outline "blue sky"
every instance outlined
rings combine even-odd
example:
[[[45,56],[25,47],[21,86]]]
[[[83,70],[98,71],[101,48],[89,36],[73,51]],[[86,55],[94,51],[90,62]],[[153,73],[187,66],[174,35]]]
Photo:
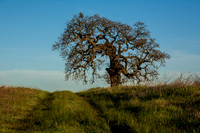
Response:
[[[52,45],[64,30],[66,22],[70,20],[75,14],[82,12],[86,15],[91,15],[98,14],[109,19],[132,25],[137,21],[143,21],[151,32],[152,37],[154,37],[160,45],[161,51],[165,51],[171,55],[171,59],[166,63],[166,67],[164,67],[159,70],[161,74],[188,72],[195,73],[200,73],[200,0],[42,0],[0,0],[0,85],[25,86],[38,88],[51,91],[67,89],[74,91],[78,91],[98,86],[109,86],[100,80],[96,84],[90,85],[83,85],[82,82],[68,81],[64,81],[64,63],[58,53],[51,50]]]

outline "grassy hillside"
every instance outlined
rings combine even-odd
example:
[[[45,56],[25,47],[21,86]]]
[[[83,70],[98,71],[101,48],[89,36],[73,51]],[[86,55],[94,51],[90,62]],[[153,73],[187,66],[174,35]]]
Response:
[[[167,86],[145,87],[146,86],[134,87],[119,87],[108,89],[100,89],[102,90],[95,89],[88,91],[80,93],[78,95],[85,98],[90,104],[94,109],[98,110],[100,116],[104,118],[109,126],[112,132],[146,132],[167,132],[165,133],[174,132],[200,132],[200,88],[195,86],[179,87],[171,86]]]
[[[98,114],[85,100],[74,93],[68,91],[58,92],[51,93],[33,89],[25,88],[17,87],[19,88],[11,87],[0,87],[0,132],[60,132],[75,133],[80,132],[78,133],[87,132],[110,132],[110,130],[104,119],[101,118]]]
[[[0,132],[6,132],[15,131],[15,130],[19,125],[18,121],[25,118],[28,114],[28,113],[32,111],[33,107],[37,104],[37,102],[43,98],[48,92],[41,91],[39,90],[21,87],[11,87],[1,86],[0,89]]]
[[[84,132],[103,132],[107,133],[112,132],[170,132],[200,132],[200,87],[196,85],[189,86],[167,85],[160,86],[155,86],[151,87],[147,86],[133,86],[109,88],[97,88],[82,92],[74,93],[67,91],[49,93],[44,91],[26,88],[4,87],[0,87],[0,132],[65,132],[69,133]]]

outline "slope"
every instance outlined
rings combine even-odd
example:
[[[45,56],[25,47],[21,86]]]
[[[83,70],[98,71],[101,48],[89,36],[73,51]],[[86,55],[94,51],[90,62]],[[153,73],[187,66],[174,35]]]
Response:
[[[78,96],[74,93],[68,91],[56,92],[50,93],[26,88],[2,87],[0,89],[1,93],[2,91],[1,95],[5,98],[0,97],[0,102],[3,99],[4,102],[1,102],[0,107],[1,116],[0,121],[1,126],[0,132],[68,132],[73,133],[80,132],[110,132],[110,130],[104,119],[100,117],[96,111],[92,109],[88,103],[82,98]],[[7,110],[7,106],[11,106],[9,110]],[[17,108],[17,111],[14,109]],[[9,102],[12,101],[12,103]]]
[[[0,132],[59,132],[74,133],[78,132],[82,133],[89,132],[104,132],[108,133],[110,132],[114,133],[121,132],[131,133],[136,132],[161,132],[165,133],[172,132],[200,132],[200,87],[193,85],[189,86],[167,85],[162,85],[158,86],[128,86],[109,88],[96,88],[77,93],[66,91],[54,92],[52,93],[34,89],[19,87],[6,87],[4,86],[0,87]]]

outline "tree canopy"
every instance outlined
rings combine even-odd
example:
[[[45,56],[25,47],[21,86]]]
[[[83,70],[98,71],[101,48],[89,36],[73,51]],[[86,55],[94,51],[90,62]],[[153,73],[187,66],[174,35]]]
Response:
[[[89,16],[85,16],[81,13],[74,16],[67,24],[63,34],[62,34],[57,42],[53,46],[53,50],[58,50],[65,61],[66,65],[65,73],[68,80],[71,76],[75,79],[83,79],[84,82],[87,83],[88,79],[94,82],[96,78],[100,78],[104,77],[112,86],[116,86],[124,82],[131,81],[135,82],[136,81],[138,82],[150,80],[158,76],[158,68],[165,65],[165,61],[171,57],[168,54],[159,50],[159,44],[156,43],[154,38],[151,38],[150,33],[146,25],[142,22],[137,22],[132,26],[118,22],[107,19],[109,18],[101,17],[98,15]],[[106,69],[106,74],[102,76],[102,69]],[[90,73],[90,75],[86,73]]]

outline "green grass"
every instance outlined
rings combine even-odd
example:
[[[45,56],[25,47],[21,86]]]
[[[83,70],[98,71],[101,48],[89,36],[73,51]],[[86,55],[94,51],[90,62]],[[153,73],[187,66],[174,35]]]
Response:
[[[47,92],[34,89],[27,88],[21,87],[9,87],[4,86],[0,87],[0,132],[9,132],[13,131],[13,129],[17,128],[19,120],[24,118],[32,109],[37,103],[38,100],[42,99]]]
[[[4,102],[0,104],[0,110],[1,114],[0,123],[1,124],[0,128],[0,132],[65,132],[74,133],[81,132],[79,133],[86,132],[110,132],[109,126],[105,122],[105,120],[98,115],[98,114],[85,100],[74,93],[68,91],[56,92],[52,93],[34,90],[26,88],[1,87],[0,90],[4,96],[6,95]],[[7,106],[11,107],[7,112]],[[11,90],[14,93],[10,93]],[[1,101],[4,98],[0,98]],[[12,101],[12,103],[9,102]]]
[[[90,104],[94,108],[99,111],[100,115],[105,119],[110,128],[112,132],[167,132],[165,133],[174,132],[200,132],[200,87],[190,86],[179,87],[173,86],[155,86],[153,87],[139,86],[136,87],[119,87],[107,89],[102,89],[100,90],[96,89],[84,92],[79,93],[78,95],[85,98]]]
[[[19,87],[0,87],[0,132],[59,132],[74,133],[78,132],[82,133],[95,132],[104,133],[115,132],[124,132],[128,133],[139,132],[145,133],[152,132],[160,132],[164,133],[175,132],[192,132],[196,133],[200,132],[200,87],[194,85],[188,86],[166,85],[161,85],[159,86],[125,86],[110,88],[96,88],[77,93],[73,93],[68,91],[54,92],[52,93],[39,90]]]

